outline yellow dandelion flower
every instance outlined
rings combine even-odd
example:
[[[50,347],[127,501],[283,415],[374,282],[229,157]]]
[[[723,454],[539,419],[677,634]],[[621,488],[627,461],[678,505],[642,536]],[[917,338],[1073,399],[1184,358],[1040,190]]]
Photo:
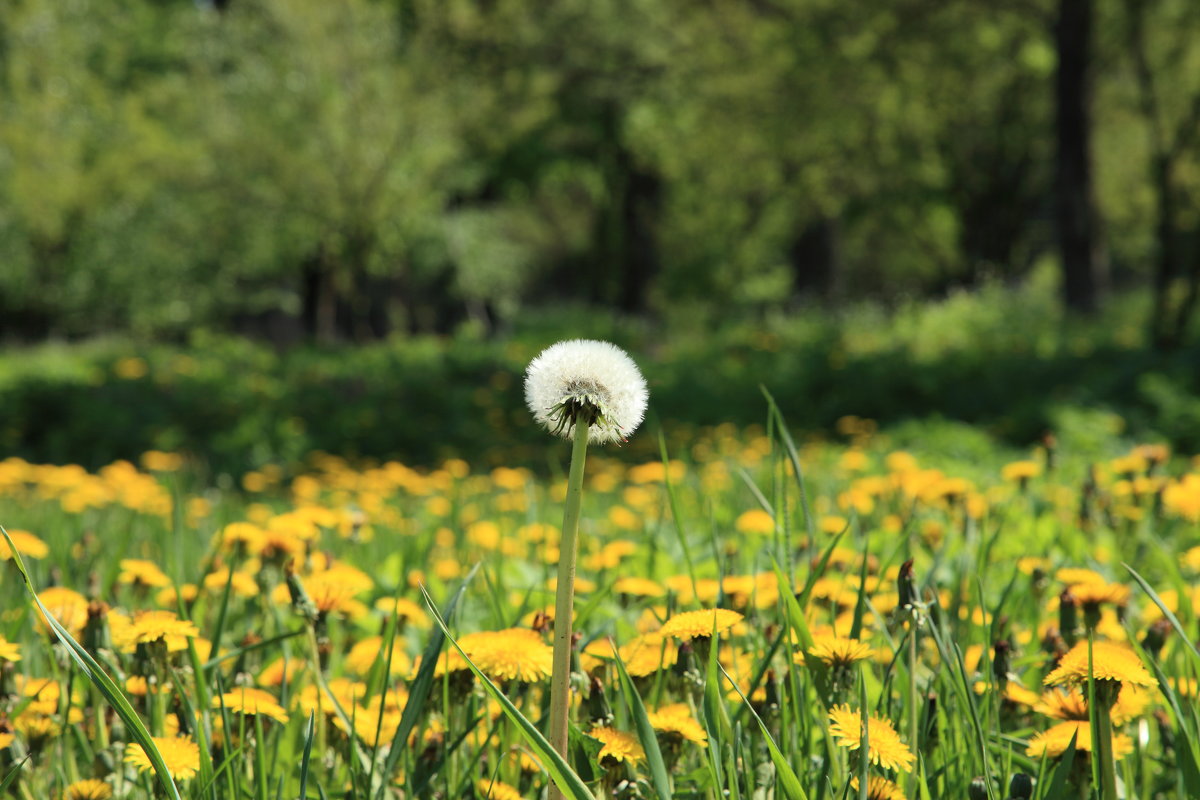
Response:
[[[377,600],[374,605],[374,609],[387,613],[393,613],[400,619],[421,629],[428,629],[433,625],[424,608],[410,599],[399,597],[385,597]]]
[[[516,788],[497,780],[480,779],[475,782],[476,795],[480,798],[485,798],[491,800],[522,800],[521,794]]]
[[[88,601],[79,593],[65,587],[50,587],[38,593],[38,599],[62,626],[74,634],[82,631],[87,619]],[[39,621],[49,631],[48,625],[39,617]]]
[[[1077,751],[1092,752],[1091,726],[1087,721],[1072,720],[1062,722],[1032,737],[1026,750],[1026,754],[1034,758],[1045,756],[1053,758],[1060,756],[1066,751],[1072,739],[1075,738]],[[1128,735],[1118,734],[1112,738],[1113,756],[1118,760],[1133,751],[1133,743]]]
[[[499,631],[487,631],[469,634],[461,638],[459,643],[465,653],[485,675],[494,680],[532,682],[544,680],[550,676],[552,670],[553,650],[536,631],[523,628],[511,628]]]
[[[296,658],[285,658],[281,656],[262,669],[257,676],[256,682],[259,686],[268,687],[281,686],[285,678],[289,684],[294,684],[299,676],[303,675],[308,667],[309,663],[306,659]]]
[[[381,664],[387,663],[387,653],[383,650],[384,642],[382,635],[365,638],[354,645],[346,656],[345,663],[347,668],[356,675],[363,676],[368,674],[378,658]],[[412,667],[412,660],[404,649],[405,641],[397,637],[393,640],[390,673],[394,675],[408,674]]]
[[[152,561],[140,559],[121,559],[119,563],[120,569],[117,580],[121,584],[151,588],[160,588],[170,585],[171,579]]]
[[[871,762],[883,768],[911,773],[916,758],[903,742],[889,720],[883,717],[871,716],[868,720],[868,754]],[[862,718],[859,712],[852,710],[846,703],[829,710],[830,732],[840,746],[845,747],[852,752],[860,749],[862,738]]]
[[[306,686],[295,696],[294,705],[301,709],[305,718],[310,714],[336,714],[328,695],[332,695],[344,709],[348,709],[365,697],[368,688],[364,683],[352,681],[345,678],[335,678],[328,682],[329,693],[325,694],[318,686],[310,684]]]
[[[233,570],[227,567],[206,575],[203,581],[203,586],[206,590],[217,593],[224,593],[227,584],[232,595],[237,597],[248,598],[257,596],[260,591],[258,584],[254,576],[243,571]]]
[[[49,548],[45,542],[30,532],[23,530],[16,529],[7,531],[18,553],[24,557],[40,559],[45,558],[49,553]],[[0,536],[0,560],[10,560],[12,553],[7,541]]]
[[[1088,584],[1092,583],[1105,584],[1107,582],[1103,575],[1093,570],[1087,568],[1071,567],[1063,567],[1056,571],[1055,575],[1055,579],[1060,582],[1072,587],[1082,584]]]
[[[185,604],[191,604],[196,600],[199,594],[199,589],[195,584],[185,583],[177,587],[169,586],[156,593],[155,600],[159,606],[168,607],[173,607],[177,604],[177,600],[181,600]]]
[[[656,733],[669,738],[676,738],[693,742],[703,747],[707,747],[707,734],[697,721],[693,718],[687,704],[677,703],[661,707],[653,711],[648,712],[647,716]]]
[[[1089,721],[1089,713],[1086,697],[1078,686],[1065,689],[1053,689],[1042,694],[1037,703],[1033,705],[1033,710],[1051,718],[1069,721]],[[1142,715],[1151,702],[1150,694],[1143,688],[1130,684],[1122,684],[1117,700],[1109,712],[1113,725],[1122,725]]]
[[[830,667],[846,667],[858,661],[870,659],[874,654],[873,648],[857,639],[844,638],[833,636],[819,636],[814,638],[814,644],[807,652],[813,657],[823,662]],[[805,664],[805,656],[803,652],[797,652],[794,657],[797,664]]]
[[[1090,582],[1070,586],[1069,590],[1079,604],[1083,606],[1098,606],[1105,603],[1123,607],[1127,604],[1131,594],[1130,588],[1122,584],[1097,582]]]
[[[744,534],[754,534],[765,535],[773,533],[775,529],[775,522],[773,517],[767,512],[761,509],[751,509],[739,515],[735,522],[734,526],[737,532]]]
[[[1115,681],[1126,684],[1154,687],[1156,683],[1135,652],[1127,646],[1109,642],[1098,641],[1092,644],[1092,671],[1094,679]],[[1080,641],[1060,661],[1058,666],[1043,680],[1046,685],[1084,682],[1088,677],[1089,650],[1087,641]]]
[[[110,800],[113,796],[113,789],[108,783],[95,779],[87,779],[72,783],[65,789],[62,796],[63,800]]]
[[[131,651],[139,644],[147,644],[159,641],[165,641],[169,651],[175,652],[187,649],[187,637],[198,637],[200,632],[197,626],[189,620],[180,620],[174,612],[158,610],[139,612],[130,622],[128,626],[112,624],[112,632],[114,643],[120,648]],[[110,621],[115,621],[118,615],[110,615]]]
[[[0,635],[0,662],[6,661],[15,662],[21,660],[20,645],[15,643],[10,642],[2,635]]]
[[[599,758],[602,763],[607,757],[613,763],[619,763],[624,762],[632,765],[645,760],[645,752],[635,736],[629,733],[606,727],[597,727],[589,730],[588,735],[602,742],[603,746],[599,753]]]
[[[612,587],[615,593],[632,597],[647,597],[656,598],[665,597],[667,592],[663,585],[653,580],[635,576],[629,576],[618,579]]]
[[[1042,470],[1041,465],[1037,462],[1029,460],[1023,460],[1006,464],[1001,471],[1002,477],[1005,481],[1022,483],[1040,475]]]
[[[188,780],[196,775],[199,770],[199,747],[190,737],[151,737],[160,753],[172,777],[177,780]],[[140,744],[133,743],[126,746],[124,762],[136,766],[139,772],[151,772],[154,768],[149,757]]]
[[[619,648],[619,652],[629,674],[634,677],[645,677],[655,673],[662,669],[667,669],[675,665],[678,659],[678,646],[659,631],[653,631],[636,637]]]
[[[903,790],[893,782],[883,777],[873,776],[868,779],[867,788],[867,800],[906,800]],[[856,797],[860,786],[860,782],[857,777],[852,777],[850,782]]]
[[[664,623],[661,631],[662,635],[683,639],[712,636],[714,632],[720,633],[728,630],[743,619],[743,615],[734,610],[718,609],[692,611],[675,614]]]
[[[21,734],[22,738],[34,744],[57,736],[60,732],[61,728],[56,718],[42,713],[33,713],[27,708],[25,712],[16,717],[13,723],[14,730]]]
[[[230,713],[267,716],[281,723],[285,723],[289,720],[287,713],[278,703],[275,697],[264,690],[248,687],[238,687],[232,691],[211,699],[212,708],[217,709],[223,708]]]

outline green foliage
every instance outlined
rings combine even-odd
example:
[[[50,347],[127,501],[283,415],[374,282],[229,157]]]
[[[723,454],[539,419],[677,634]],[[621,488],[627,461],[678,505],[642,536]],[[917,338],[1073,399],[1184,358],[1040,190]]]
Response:
[[[1019,450],[1053,431],[1062,452],[1093,460],[1111,456],[1115,441],[1166,438],[1185,451],[1200,448],[1200,414],[1194,347],[1164,356],[1127,343],[1126,308],[1086,325],[1040,314],[1051,288],[1044,292],[992,290],[886,313],[866,306],[835,314],[818,311],[753,327],[732,326],[700,334],[687,327],[674,335],[578,313],[526,317],[508,340],[480,340],[467,331],[451,339],[427,337],[390,340],[359,347],[295,348],[281,353],[249,340],[196,334],[187,346],[139,346],[117,339],[16,350],[0,359],[0,450],[37,461],[80,462],[94,467],[155,448],[191,452],[215,472],[236,474],[270,463],[295,464],[313,450],[426,464],[456,454],[487,464],[517,455],[542,464],[541,437],[525,410],[520,376],[528,360],[549,342],[576,334],[612,338],[637,355],[651,384],[651,414],[665,425],[672,454],[696,426],[763,423],[761,384],[810,435],[833,430],[838,419],[850,414],[879,421],[899,448],[916,445],[966,469],[1001,442]],[[628,446],[629,458],[653,459],[660,454],[652,436]],[[1016,319],[1024,335],[1012,333]]]
[[[202,4],[135,1],[115,16],[96,1],[13,0],[0,7],[0,331],[30,338],[126,331],[179,336],[197,326],[265,332],[278,339],[372,339],[397,330],[447,331],[466,318],[484,330],[516,324],[523,312],[568,298],[694,323],[793,310],[796,299],[925,296],[999,277],[1020,280],[1054,259],[1047,217],[1054,186],[1054,2],[1036,0],[1017,12],[963,0],[936,4],[866,0],[850,9],[824,0],[705,4],[651,0],[563,0],[548,7],[525,0],[347,0],[232,0],[221,12]],[[1196,61],[1200,17],[1186,0],[1133,4],[1096,0],[1097,188],[1116,280],[1129,284],[1148,279],[1156,243],[1151,161],[1170,148],[1175,208],[1168,216],[1186,264],[1197,223]],[[1134,22],[1149,55],[1143,69],[1132,54]]]

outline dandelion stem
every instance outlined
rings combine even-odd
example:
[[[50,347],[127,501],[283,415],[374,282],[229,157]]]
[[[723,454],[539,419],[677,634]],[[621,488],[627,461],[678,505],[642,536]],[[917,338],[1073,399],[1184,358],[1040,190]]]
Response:
[[[576,567],[578,526],[581,507],[584,471],[588,441],[588,426],[580,420],[575,424],[560,545],[554,624],[554,646],[551,685],[550,725],[549,738],[551,745],[564,759],[568,759],[568,722],[571,655],[573,598]],[[551,786],[549,800],[558,800],[563,796],[557,787]]]

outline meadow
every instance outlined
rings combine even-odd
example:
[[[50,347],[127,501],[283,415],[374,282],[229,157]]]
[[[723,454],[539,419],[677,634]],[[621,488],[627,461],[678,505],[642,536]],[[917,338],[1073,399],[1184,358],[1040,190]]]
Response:
[[[427,467],[317,453],[293,464],[263,464],[231,486],[215,487],[183,455],[155,450],[93,470],[10,458],[0,463],[0,517],[11,543],[0,545],[0,783],[21,800],[135,798],[542,798],[555,776],[570,798],[1180,798],[1200,796],[1200,717],[1196,710],[1200,600],[1200,463],[1159,444],[1104,440],[1113,456],[1089,459],[1049,438],[1029,452],[974,446],[968,459],[906,445],[867,418],[842,417],[830,437],[793,437],[782,412],[763,397],[763,424],[698,427],[669,443],[649,424],[639,449],[596,448],[590,453],[580,530],[570,760],[557,764],[538,733],[547,713],[554,592],[568,446],[544,438],[543,472],[519,462],[484,467],[451,457]]]

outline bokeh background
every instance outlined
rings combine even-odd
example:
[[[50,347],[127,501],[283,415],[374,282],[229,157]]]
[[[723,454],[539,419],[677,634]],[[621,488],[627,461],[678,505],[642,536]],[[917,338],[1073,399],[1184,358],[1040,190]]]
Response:
[[[1124,440],[1165,440],[1186,451],[1200,449],[1200,355],[1193,323],[1200,286],[1200,5],[1190,0],[705,0],[221,0],[6,0],[0,13],[0,453],[92,467],[154,448],[183,451],[219,475],[301,459],[314,450],[423,463],[455,453],[477,461],[536,462],[546,448],[521,405],[520,374],[531,355],[560,337],[612,338],[642,362],[652,387],[652,421],[678,437],[699,426],[765,420],[764,386],[801,431],[836,437],[868,417],[894,437],[970,457],[973,448],[1026,448],[1049,435],[1082,453]]]

